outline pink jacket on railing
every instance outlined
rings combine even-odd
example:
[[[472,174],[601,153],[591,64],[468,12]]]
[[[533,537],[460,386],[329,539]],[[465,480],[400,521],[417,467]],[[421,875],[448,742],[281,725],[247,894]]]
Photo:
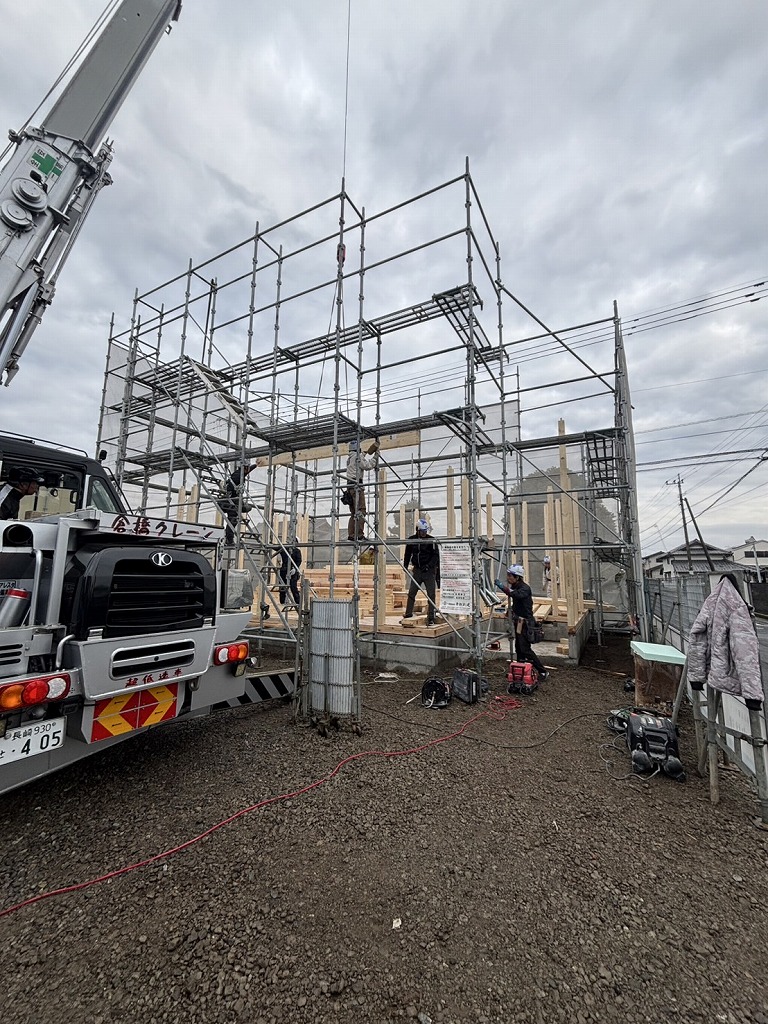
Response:
[[[705,682],[718,690],[739,696],[760,700],[764,699],[761,679],[758,640],[748,607],[730,581],[724,578],[716,586],[704,603],[691,628],[687,655],[688,679],[692,683]]]

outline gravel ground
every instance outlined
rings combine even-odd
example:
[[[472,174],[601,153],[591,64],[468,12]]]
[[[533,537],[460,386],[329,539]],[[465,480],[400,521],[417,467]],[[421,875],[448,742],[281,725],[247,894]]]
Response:
[[[3,1020],[19,1024],[106,1024],[110,1022],[421,1022],[752,1022],[768,1024],[767,835],[751,827],[755,806],[741,780],[723,772],[721,806],[710,807],[706,782],[692,773],[683,785],[659,777],[646,784],[627,778],[627,752],[610,752],[604,713],[626,701],[615,661],[590,653],[591,667],[555,670],[540,692],[501,720],[484,716],[459,737],[401,757],[357,757],[322,786],[243,816],[175,855],[79,891],[51,897],[0,919],[4,967]],[[456,731],[485,708],[454,704],[442,712],[407,703],[423,680],[402,678],[395,682],[365,681],[363,737],[342,730],[322,739],[312,728],[293,725],[288,706],[240,711],[157,730],[0,800],[3,815],[0,906],[8,907],[30,896],[84,881],[171,849],[267,797],[295,792],[327,776],[341,760],[359,752],[409,750]],[[681,750],[687,766],[694,760],[690,720],[684,716]],[[491,675],[491,692],[504,693],[500,662]]]

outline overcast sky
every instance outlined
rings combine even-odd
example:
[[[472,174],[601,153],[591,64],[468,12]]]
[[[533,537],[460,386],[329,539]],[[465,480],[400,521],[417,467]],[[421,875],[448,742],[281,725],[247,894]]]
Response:
[[[346,188],[370,214],[463,173],[465,156],[502,253],[505,285],[550,327],[559,329],[612,316],[615,299],[624,325],[636,431],[641,538],[646,552],[682,543],[676,474],[709,542],[731,547],[751,535],[768,541],[768,465],[757,461],[768,445],[768,290],[753,286],[768,279],[767,121],[768,97],[768,4],[761,0],[725,4],[709,0],[388,0],[351,0]],[[101,193],[59,283],[57,295],[9,388],[0,394],[0,427],[94,450],[110,314],[127,325],[133,296],[251,234],[338,192],[342,171],[348,0],[185,0],[180,21],[161,43],[109,131],[115,141],[114,184]],[[103,0],[0,0],[3,48],[0,64],[0,127],[16,128],[28,118],[101,11]],[[556,434],[558,415],[574,430],[584,426],[574,404],[524,415],[525,436]],[[538,383],[580,368],[553,356],[531,360],[519,346],[521,381]],[[508,316],[506,339],[536,332],[524,316]],[[720,463],[713,453],[755,450]],[[547,403],[541,393],[525,400],[529,408]],[[439,233],[439,209],[425,229]]]

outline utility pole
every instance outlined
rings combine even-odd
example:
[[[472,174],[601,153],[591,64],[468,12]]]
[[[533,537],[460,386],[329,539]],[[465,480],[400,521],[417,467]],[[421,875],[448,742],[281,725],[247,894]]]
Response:
[[[682,491],[682,479],[678,473],[677,480],[667,481],[667,485],[671,485],[677,482],[679,496],[681,515],[688,561],[689,571],[693,572],[693,567],[692,556],[689,537],[687,523],[685,515],[684,502]]]
[[[714,573],[715,571],[715,567],[708,549],[705,544],[689,502],[686,496],[684,500],[689,512],[691,520],[693,524],[707,561],[710,571]]]
[[[756,545],[756,539],[753,534],[751,537],[746,539],[745,544],[751,544],[755,564],[756,578],[758,583],[762,581],[762,576],[758,561]]]

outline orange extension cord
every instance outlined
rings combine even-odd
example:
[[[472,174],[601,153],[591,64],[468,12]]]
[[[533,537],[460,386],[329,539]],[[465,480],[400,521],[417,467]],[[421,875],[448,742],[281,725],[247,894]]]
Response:
[[[183,843],[153,856],[80,883],[51,890],[37,895],[0,911],[0,919],[21,909],[52,897],[78,891],[115,878],[163,859],[168,858],[192,846],[232,822],[274,803],[291,799],[307,793],[321,786],[332,779],[347,765],[359,759],[370,757],[392,758],[416,754],[453,739],[460,738],[471,725],[485,717],[498,721],[504,720],[509,712],[523,706],[516,698],[496,696],[491,699],[487,708],[467,721],[459,730],[436,738],[422,745],[404,750],[390,751],[364,751],[353,754],[340,761],[328,775],[297,790],[262,800],[237,812]]]

